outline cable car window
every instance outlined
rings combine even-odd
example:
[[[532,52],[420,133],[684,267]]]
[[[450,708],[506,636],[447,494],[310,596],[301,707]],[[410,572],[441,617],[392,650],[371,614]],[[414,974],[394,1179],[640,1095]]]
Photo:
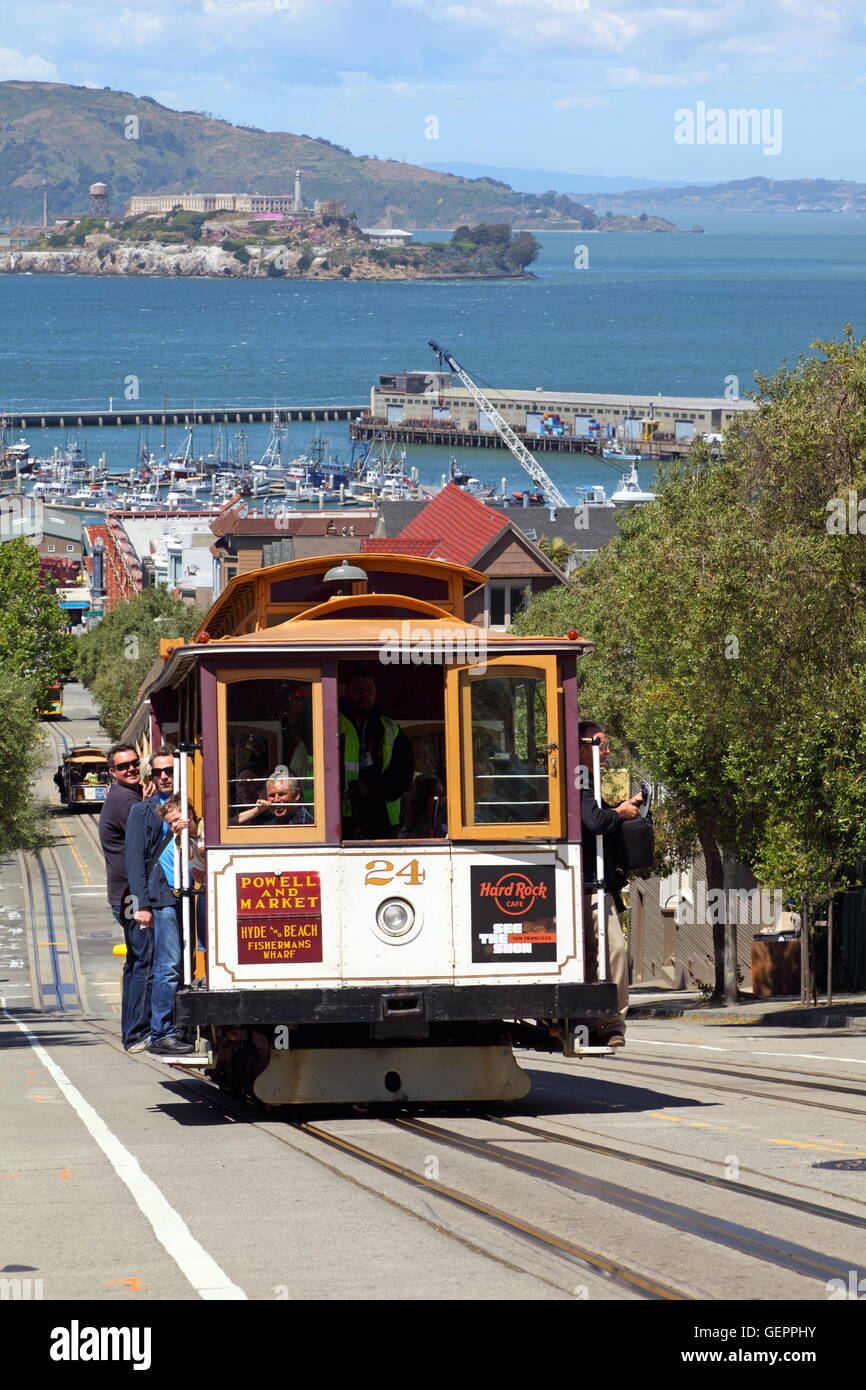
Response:
[[[315,778],[312,703],[313,684],[309,680],[256,678],[231,682],[226,689],[226,760],[224,768],[228,822],[231,826],[285,828],[314,824]]]
[[[452,669],[446,673],[446,726],[448,830],[451,839],[478,840],[560,838],[564,832],[564,795],[560,753],[562,701],[556,657],[544,654],[519,663],[504,657],[488,659],[485,669],[474,666]]]
[[[547,822],[550,812],[549,776],[547,751],[548,737],[546,682],[543,675],[538,677],[497,676],[475,680],[471,683],[472,769],[471,774],[475,824],[499,824],[513,822]]]

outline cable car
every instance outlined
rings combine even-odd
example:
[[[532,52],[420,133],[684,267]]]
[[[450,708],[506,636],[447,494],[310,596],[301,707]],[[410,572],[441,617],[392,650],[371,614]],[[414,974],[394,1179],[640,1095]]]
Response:
[[[90,810],[99,809],[106,798],[110,781],[105,750],[91,745],[82,745],[69,748],[53,777],[61,803],[71,810],[86,809]]]
[[[580,846],[580,798],[576,664],[588,645],[579,638],[519,637],[477,627],[469,617],[484,612],[485,575],[459,565],[391,553],[292,561],[234,578],[211,608],[195,641],[164,643],[165,663],[123,734],[133,742],[170,740],[178,747],[178,785],[205,820],[206,939],[197,949],[190,894],[183,895],[185,980],[176,999],[177,1025],[199,1030],[204,1064],[221,1088],[271,1104],[513,1100],[529,1090],[529,1078],[514,1060],[514,1045],[573,1054],[586,1029],[615,1010],[615,990],[584,941]],[[350,748],[342,702],[360,663],[390,730],[411,747],[411,786],[373,835],[351,795],[359,745]],[[290,787],[288,811],[270,804],[279,779]],[[188,847],[182,842],[177,883],[185,882]]]
[[[63,688],[62,683],[58,682],[45,686],[45,692],[37,711],[40,718],[57,718],[62,715],[63,707]]]

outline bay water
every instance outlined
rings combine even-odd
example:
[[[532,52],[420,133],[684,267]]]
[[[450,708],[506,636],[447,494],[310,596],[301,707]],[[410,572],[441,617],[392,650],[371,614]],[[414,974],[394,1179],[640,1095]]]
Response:
[[[135,389],[142,405],[300,404],[366,404],[380,372],[435,368],[428,337],[448,347],[480,384],[503,388],[714,396],[754,390],[754,376],[809,351],[813,339],[838,337],[848,321],[859,335],[866,332],[866,219],[856,214],[696,214],[706,231],[700,235],[537,233],[543,247],[531,281],[384,282],[0,276],[0,410],[121,405]],[[162,430],[124,427],[80,432],[91,463],[104,451],[112,472],[133,467],[143,443],[158,453]],[[620,469],[586,456],[541,455],[542,462],[563,491],[599,481],[611,488]],[[486,480],[522,487],[526,478],[504,450],[458,450],[463,469]],[[318,428],[337,452],[348,456],[347,424],[289,426],[289,451],[300,452]],[[406,463],[418,467],[423,482],[436,483],[447,468],[448,450],[409,446]],[[62,431],[28,432],[33,455],[46,455],[65,439]],[[247,450],[256,458],[266,445],[268,426],[247,425]],[[195,454],[210,452],[218,427],[196,430]],[[181,450],[184,432],[176,426],[168,431],[169,452]],[[418,231],[415,240],[447,239],[448,233]]]

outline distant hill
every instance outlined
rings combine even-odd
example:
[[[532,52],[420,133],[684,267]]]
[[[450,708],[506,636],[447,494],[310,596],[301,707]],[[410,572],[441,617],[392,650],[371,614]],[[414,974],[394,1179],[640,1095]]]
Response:
[[[360,156],[321,137],[264,131],[216,119],[205,113],[175,111],[146,96],[52,83],[11,81],[0,83],[0,220],[14,223],[41,221],[43,189],[48,191],[50,218],[87,213],[89,184],[100,180],[109,183],[114,215],[122,215],[133,192],[290,192],[296,167],[303,171],[305,201],[341,198],[362,225],[450,228],[463,224],[520,222],[521,226],[594,229],[598,220],[590,209],[565,196],[520,194],[503,182],[465,178],[396,161]]]
[[[596,211],[631,214],[637,211],[661,211],[683,215],[711,211],[785,211],[808,210],[831,211],[866,211],[866,184],[848,180],[808,179],[775,180],[757,176],[751,178],[707,185],[695,184],[682,186],[664,185],[652,188],[615,192],[609,190],[587,191],[587,195]]]
[[[427,163],[423,167],[441,172],[448,172],[468,178],[489,178],[503,181],[517,190],[539,194],[552,190],[570,195],[588,192],[610,193],[661,187],[659,179],[618,176],[585,175],[538,168],[502,167],[452,161]],[[665,187],[675,188],[685,186],[684,182],[673,181]]]

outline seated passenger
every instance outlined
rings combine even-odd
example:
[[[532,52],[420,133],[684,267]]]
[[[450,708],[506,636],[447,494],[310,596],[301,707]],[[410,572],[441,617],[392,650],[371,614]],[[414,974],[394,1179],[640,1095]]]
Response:
[[[426,839],[446,836],[444,790],[442,783],[437,776],[418,777],[407,795],[403,818],[399,833],[400,838],[413,839]]]
[[[301,804],[301,790],[298,780],[290,774],[287,767],[278,765],[266,782],[266,797],[258,799],[255,805],[239,813],[236,822],[240,825],[253,823],[259,826],[271,825],[310,824],[311,820],[307,807]]]

